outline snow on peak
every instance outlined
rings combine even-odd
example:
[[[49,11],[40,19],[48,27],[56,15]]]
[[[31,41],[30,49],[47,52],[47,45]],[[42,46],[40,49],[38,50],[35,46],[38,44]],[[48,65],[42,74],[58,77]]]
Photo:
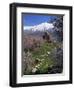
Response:
[[[50,29],[52,29],[54,27],[52,23],[49,23],[45,22],[38,25],[32,26],[24,26],[24,30],[28,30],[37,31],[44,31]]]

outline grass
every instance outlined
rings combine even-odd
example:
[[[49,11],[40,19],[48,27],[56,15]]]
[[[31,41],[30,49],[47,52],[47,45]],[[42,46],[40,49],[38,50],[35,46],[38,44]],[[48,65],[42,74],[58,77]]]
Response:
[[[56,64],[56,58],[54,58],[55,54],[52,53],[55,53],[56,48],[57,48],[62,44],[60,43],[50,43],[44,42],[43,45],[42,43],[40,47],[36,47],[36,48],[32,50],[27,50],[29,51],[25,52],[27,55],[25,61],[26,59],[26,66],[28,67],[25,68],[24,75],[40,74],[45,74],[50,73],[50,69],[52,69]]]
[[[37,60],[41,61],[37,64],[39,65],[38,69],[39,73],[47,73],[48,69],[48,67],[50,67],[54,64],[54,60],[52,60],[51,53],[51,52],[54,48],[56,46],[52,43],[45,43],[43,44],[42,44],[40,48],[36,51],[32,51],[31,53],[32,53],[33,60],[39,59]]]

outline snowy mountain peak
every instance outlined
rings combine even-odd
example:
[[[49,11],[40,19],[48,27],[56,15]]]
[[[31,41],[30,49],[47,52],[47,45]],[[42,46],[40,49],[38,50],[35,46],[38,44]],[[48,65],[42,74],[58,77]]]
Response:
[[[24,26],[24,30],[28,30],[37,31],[44,31],[50,29],[52,29],[54,27],[52,23],[49,23],[45,22],[38,25],[32,26]]]

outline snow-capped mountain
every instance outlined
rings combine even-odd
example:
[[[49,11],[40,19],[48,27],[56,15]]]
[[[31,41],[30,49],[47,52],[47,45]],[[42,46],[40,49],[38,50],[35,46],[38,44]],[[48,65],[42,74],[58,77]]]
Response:
[[[52,23],[43,22],[45,23],[38,24],[40,25],[30,26],[24,26],[23,29],[25,30],[38,31],[43,31],[51,29],[55,28],[54,27]]]

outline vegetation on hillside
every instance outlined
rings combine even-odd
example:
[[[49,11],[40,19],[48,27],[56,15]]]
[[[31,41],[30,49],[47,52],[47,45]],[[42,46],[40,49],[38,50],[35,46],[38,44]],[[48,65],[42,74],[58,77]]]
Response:
[[[55,37],[53,41],[51,38],[51,37],[50,33],[46,31],[47,32],[44,32],[43,36],[35,38],[37,37],[34,36],[26,36],[26,38],[24,38],[24,43],[23,47],[24,45],[23,54],[23,65],[22,70],[24,71],[22,71],[24,75],[40,74],[51,74],[62,73],[63,69],[63,19],[60,15],[60,17],[58,17],[54,20],[53,21],[54,29],[55,29],[54,33],[56,34],[56,39]]]

